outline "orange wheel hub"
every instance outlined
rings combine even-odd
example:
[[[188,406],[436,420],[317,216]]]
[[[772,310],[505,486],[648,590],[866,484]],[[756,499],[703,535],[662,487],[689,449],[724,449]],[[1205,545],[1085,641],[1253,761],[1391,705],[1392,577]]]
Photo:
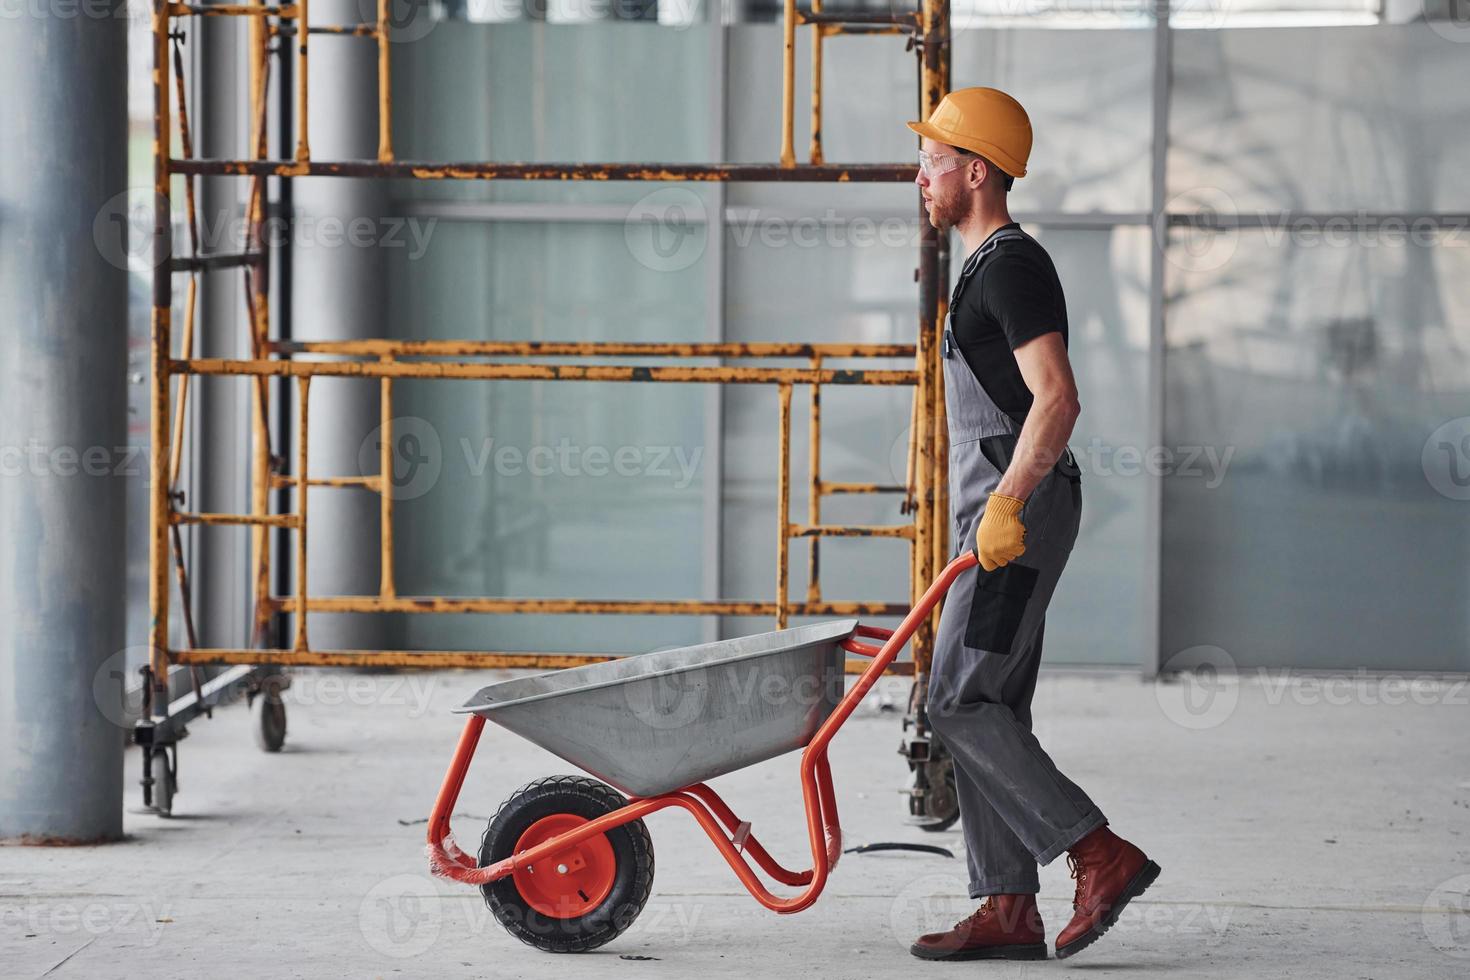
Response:
[[[546,916],[562,919],[576,918],[597,908],[611,891],[616,877],[616,858],[611,844],[602,833],[556,851],[545,859],[513,870],[512,877],[519,893],[532,908]],[[571,814],[556,814],[536,820],[518,839],[514,851],[522,852],[589,822],[584,818]]]

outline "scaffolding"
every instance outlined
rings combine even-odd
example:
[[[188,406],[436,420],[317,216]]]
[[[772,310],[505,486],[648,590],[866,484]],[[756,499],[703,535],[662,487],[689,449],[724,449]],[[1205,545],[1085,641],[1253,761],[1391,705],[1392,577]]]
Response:
[[[393,145],[389,0],[377,0],[374,22],[308,26],[308,2],[200,5],[156,0],[153,10],[155,254],[169,257],[154,267],[151,329],[150,443],[170,450],[152,453],[150,465],[150,660],[145,672],[145,711],[135,739],[145,747],[145,801],[156,784],[150,767],[163,765],[158,795],[171,799],[178,739],[186,723],[231,683],[258,693],[276,668],[293,666],[460,667],[563,667],[609,659],[605,654],[496,651],[326,650],[312,648],[307,627],[310,613],[559,613],[770,616],[783,629],[793,615],[868,616],[904,614],[948,559],[945,423],[938,354],[948,262],[947,245],[919,207],[918,319],[915,344],[695,343],[285,340],[272,336],[265,218],[268,178],[327,177],[480,180],[568,180],[766,182],[911,182],[913,163],[840,165],[824,162],[822,145],[822,48],[825,38],[846,34],[895,34],[906,37],[918,61],[918,111],[926,117],[949,87],[948,0],[924,0],[910,11],[825,13],[819,0],[805,10],[785,0],[780,155],[777,164],[543,163],[399,161]],[[615,600],[400,595],[394,570],[394,502],[391,486],[395,382],[418,379],[775,385],[778,403],[777,565],[774,599]],[[179,480],[190,379],[238,376],[251,385],[251,480],[249,513],[186,511]],[[202,17],[248,18],[250,157],[206,160],[194,154],[180,48],[189,24]],[[901,484],[834,482],[821,477],[822,387],[828,386],[910,386],[914,389],[906,481]],[[375,160],[313,160],[308,140],[308,61],[313,37],[332,43],[375,43],[377,50],[378,147]],[[376,595],[314,595],[308,589],[306,547],[310,488],[375,492],[380,499],[380,581]],[[182,528],[239,525],[251,529],[252,621],[250,641],[239,648],[200,647],[192,619]],[[381,429],[379,471],[376,475],[313,474],[308,469],[308,421],[312,379],[350,377],[378,385]],[[819,542],[824,537],[884,537],[910,542],[910,601],[830,600],[821,594]],[[236,270],[244,277],[250,356],[236,359],[195,357],[199,279]],[[201,254],[194,183],[210,175],[248,178],[245,250],[234,254]],[[272,57],[293,58],[295,148],[272,158],[267,123]],[[824,524],[822,498],[844,494],[893,494],[908,522],[891,525]],[[808,510],[805,521],[791,520],[791,438],[793,394],[797,386],[810,389]],[[811,133],[808,162],[798,164],[794,148],[796,34],[801,25],[812,28]],[[923,736],[923,692],[936,619],[917,630],[912,646],[917,731]],[[289,533],[295,585],[288,596],[271,589],[273,528]],[[809,539],[808,589],[802,601],[790,600],[790,544]],[[189,254],[173,255],[171,182],[182,176]],[[272,446],[271,404],[288,413],[294,388],[294,448]],[[169,704],[169,672],[178,666],[192,671],[195,691],[185,708]],[[170,645],[170,570],[179,590],[185,647]],[[837,359],[908,359],[909,368],[833,368]],[[177,351],[173,320],[174,276],[187,277]],[[728,359],[743,364],[619,364],[617,359]],[[196,668],[230,664],[233,673],[203,689]],[[295,510],[272,509],[273,490],[291,495]],[[806,367],[770,366],[776,358],[806,360]],[[569,357],[609,359],[609,363],[557,363]],[[171,153],[175,117],[181,157]],[[284,640],[284,616],[292,617],[289,643]]]

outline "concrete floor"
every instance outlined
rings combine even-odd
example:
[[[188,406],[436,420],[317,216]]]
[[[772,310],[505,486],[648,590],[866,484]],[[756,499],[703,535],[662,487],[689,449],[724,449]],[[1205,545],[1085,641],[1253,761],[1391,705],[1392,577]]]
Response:
[[[846,856],[813,909],[778,917],[755,905],[687,815],[669,810],[650,818],[658,877],[647,909],[626,934],[596,953],[575,957],[545,955],[511,939],[489,915],[476,890],[430,878],[422,854],[423,824],[461,724],[445,710],[497,674],[460,672],[393,677],[326,672],[299,675],[291,693],[288,749],[273,757],[254,748],[247,711],[234,706],[196,724],[184,745],[177,819],[129,813],[126,843],[91,849],[0,848],[0,975],[10,977],[354,976],[639,977],[972,975],[1030,977],[1074,971],[1093,976],[1412,978],[1470,976],[1470,745],[1464,684],[1401,685],[1372,676],[1328,684],[1261,676],[1205,687],[1192,683],[1155,686],[1113,674],[1044,674],[1037,698],[1038,733],[1065,769],[1099,801],[1120,833],[1140,843],[1165,868],[1161,879],[1100,943],[1071,960],[1018,964],[925,965],[906,952],[913,935],[967,915],[960,834],[929,834],[903,824],[898,717],[867,704],[834,741],[832,762],[847,842],[905,840],[948,845],[957,858],[898,853]],[[794,865],[805,849],[793,755],[715,781],[777,855]],[[566,765],[491,725],[459,804],[458,836],[472,843],[501,799],[535,776],[570,771]],[[1053,938],[1070,912],[1071,883],[1060,860],[1043,871],[1042,909]],[[128,806],[138,805],[136,752],[129,755]],[[902,704],[904,684],[895,678],[885,687]]]

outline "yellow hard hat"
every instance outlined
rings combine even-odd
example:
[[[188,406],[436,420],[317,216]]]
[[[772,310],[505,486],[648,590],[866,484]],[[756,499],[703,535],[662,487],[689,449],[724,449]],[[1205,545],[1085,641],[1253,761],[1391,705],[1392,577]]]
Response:
[[[1011,177],[1024,177],[1032,141],[1032,131],[1028,115],[1014,98],[994,88],[974,87],[952,91],[944,97],[926,122],[908,122],[908,127],[919,135],[983,155]]]

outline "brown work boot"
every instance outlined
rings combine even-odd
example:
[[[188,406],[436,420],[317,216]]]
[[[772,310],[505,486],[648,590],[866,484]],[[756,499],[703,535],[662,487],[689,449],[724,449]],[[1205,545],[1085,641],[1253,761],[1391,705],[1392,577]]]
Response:
[[[978,910],[947,932],[922,935],[910,948],[914,956],[931,960],[965,960],[988,959],[1041,960],[1047,957],[1044,929],[1034,895],[999,895],[986,898]]]
[[[1077,881],[1074,903],[1075,916],[1057,937],[1056,954],[1059,959],[1068,957],[1092,944],[1114,923],[1128,902],[1144,892],[1158,877],[1161,868],[1135,846],[1120,838],[1103,826],[1085,836],[1069,849],[1068,865]]]

